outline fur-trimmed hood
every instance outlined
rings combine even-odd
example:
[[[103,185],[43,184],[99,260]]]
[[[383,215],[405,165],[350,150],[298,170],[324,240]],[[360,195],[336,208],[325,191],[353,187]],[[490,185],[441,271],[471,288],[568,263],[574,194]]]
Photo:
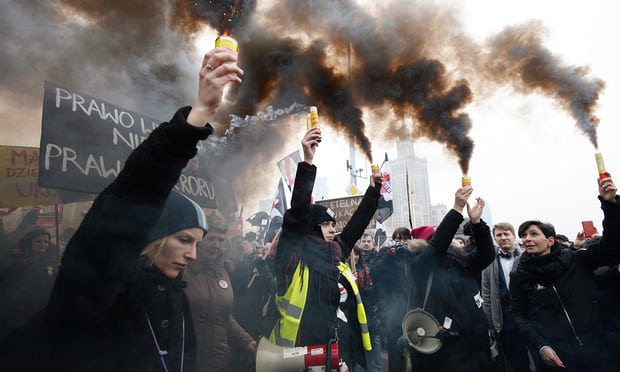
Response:
[[[428,246],[428,241],[423,239],[412,239],[407,241],[408,249],[411,253],[415,253],[423,250],[424,249]]]

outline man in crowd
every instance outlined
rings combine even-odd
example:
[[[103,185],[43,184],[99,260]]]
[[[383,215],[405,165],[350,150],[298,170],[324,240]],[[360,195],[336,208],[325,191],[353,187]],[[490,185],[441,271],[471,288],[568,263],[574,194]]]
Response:
[[[499,362],[504,360],[506,364],[500,363],[500,370],[523,371],[529,371],[529,358],[527,354],[526,342],[517,331],[510,305],[509,285],[510,281],[510,272],[516,267],[520,254],[520,250],[517,246],[514,228],[510,223],[502,222],[493,226],[492,234],[498,247],[496,259],[482,272],[482,285],[481,292],[483,299],[483,309],[488,319],[491,336],[499,343],[503,355],[499,354]]]
[[[377,372],[381,371],[381,341],[378,317],[378,295],[375,291],[370,271],[370,264],[377,254],[374,248],[374,243],[372,235],[368,233],[364,233],[360,239],[359,246],[359,258],[354,268],[357,283],[367,316],[369,329],[372,345],[372,350],[366,352],[367,371],[372,372]]]

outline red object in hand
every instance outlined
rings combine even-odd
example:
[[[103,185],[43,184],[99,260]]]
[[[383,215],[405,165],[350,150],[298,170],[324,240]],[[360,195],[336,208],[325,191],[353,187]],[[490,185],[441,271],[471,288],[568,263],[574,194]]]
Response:
[[[582,225],[584,234],[586,238],[590,238],[596,233],[596,229],[592,221],[582,221]]]

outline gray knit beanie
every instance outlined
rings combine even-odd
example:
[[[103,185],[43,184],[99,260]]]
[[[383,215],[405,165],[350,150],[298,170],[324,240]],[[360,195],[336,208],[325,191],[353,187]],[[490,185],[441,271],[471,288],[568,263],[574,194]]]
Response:
[[[208,231],[208,227],[205,216],[200,206],[187,197],[173,190],[166,201],[164,209],[157,223],[152,228],[148,235],[148,241],[149,243],[169,235],[188,228],[198,227],[204,230],[204,235]]]

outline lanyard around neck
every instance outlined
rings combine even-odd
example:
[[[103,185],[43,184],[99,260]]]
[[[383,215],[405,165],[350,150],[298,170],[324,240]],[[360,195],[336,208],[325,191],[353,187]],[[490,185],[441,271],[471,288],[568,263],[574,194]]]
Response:
[[[164,358],[164,356],[168,354],[167,350],[162,350],[160,347],[149,317],[145,311],[145,316],[155,345],[157,349],[162,364],[164,368],[165,372],[169,372]],[[183,315],[182,322],[182,341],[181,350],[180,371],[183,372],[184,362],[185,340],[185,319]]]

